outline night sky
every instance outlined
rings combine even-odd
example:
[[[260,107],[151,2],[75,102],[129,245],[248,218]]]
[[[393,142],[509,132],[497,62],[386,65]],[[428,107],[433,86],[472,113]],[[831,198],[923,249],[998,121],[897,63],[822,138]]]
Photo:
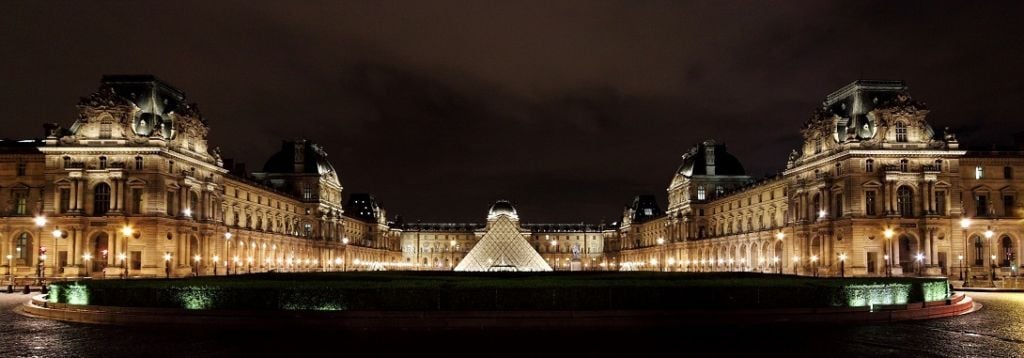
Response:
[[[324,144],[347,192],[371,192],[391,214],[413,221],[483,221],[492,200],[511,199],[526,222],[618,221],[623,206],[636,194],[655,194],[664,208],[666,189],[684,151],[707,137],[726,143],[751,174],[760,176],[783,169],[789,151],[800,144],[799,128],[828,93],[858,78],[906,80],[914,97],[929,104],[933,128],[953,127],[966,144],[1012,143],[1011,134],[1024,130],[1018,110],[1024,102],[1024,10],[1021,2],[974,1],[959,3],[907,2],[665,2],[631,1],[464,1],[352,2],[282,1],[263,6],[254,1],[224,2],[5,2],[0,5],[0,137],[21,138],[41,136],[43,122],[73,123],[78,99],[94,91],[102,74],[151,73],[185,91],[209,120],[211,143],[256,170],[280,145],[280,139],[305,137]]]

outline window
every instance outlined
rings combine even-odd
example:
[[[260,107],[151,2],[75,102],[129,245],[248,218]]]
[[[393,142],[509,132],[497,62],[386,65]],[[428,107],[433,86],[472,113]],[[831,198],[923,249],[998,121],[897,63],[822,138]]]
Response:
[[[874,171],[874,161],[871,159],[869,159],[865,161],[865,172],[866,172],[870,173]]]
[[[837,176],[842,175],[842,164],[840,163],[836,163],[835,166],[835,175]]]
[[[1010,195],[1003,195],[1004,212],[1004,216],[1015,216],[1014,213],[1015,200],[1014,196]]]
[[[866,215],[872,216],[876,214],[876,191],[867,191],[865,194],[865,209]]]
[[[100,129],[99,138],[102,139],[110,139],[112,136],[112,123],[109,121],[103,121],[100,125]]]
[[[102,156],[100,157],[99,158],[99,169],[106,169],[107,167],[107,157],[103,156]]]
[[[132,202],[132,213],[137,214],[141,214],[143,204],[142,200],[142,196],[143,190],[140,188],[131,188]]]
[[[64,158],[63,156],[63,167],[66,168],[70,168],[71,166],[71,159],[69,156],[65,156]]]
[[[937,191],[935,195],[936,214],[941,215],[946,215],[946,193],[943,191]]]
[[[903,172],[907,172],[909,168],[909,164],[907,159],[902,159],[900,162],[900,171]]]
[[[982,179],[984,175],[984,171],[983,167],[979,165],[980,166],[976,166],[975,171],[975,180]]]
[[[815,154],[821,153],[822,151],[822,142],[819,138],[819,140],[815,140],[815,148],[814,150]]]
[[[168,161],[168,172],[172,174],[174,174],[174,162],[172,161]]]
[[[896,141],[899,142],[907,142],[907,129],[906,124],[902,123],[897,123],[895,127],[896,133]]]
[[[16,175],[19,176],[25,176],[26,174],[26,163],[20,162],[18,163],[17,164],[16,171]]]
[[[59,210],[61,213],[65,213],[69,211],[70,201],[70,188],[61,188],[59,194]]]
[[[1012,179],[1013,177],[1013,172],[1012,167],[1007,166],[1003,168],[1004,178],[1007,179]]]
[[[935,166],[934,170],[937,171],[941,172],[943,163],[942,160],[936,160],[934,166]]]
[[[94,189],[94,200],[93,211],[94,215],[105,215],[109,211],[110,205],[110,186],[105,183],[99,183]]]
[[[897,190],[897,205],[899,214],[904,217],[913,217],[913,191],[909,187],[905,186],[900,186]]]
[[[135,156],[135,169],[138,170],[142,170],[143,168],[143,159],[141,156],[137,156],[136,158]]]
[[[842,194],[837,194],[835,197],[834,204],[835,208],[834,209],[834,216],[838,218],[842,216],[843,212],[843,198]]]
[[[974,265],[983,265],[984,251],[984,244],[981,238],[976,236],[974,237],[975,259]]]
[[[979,195],[975,197],[976,203],[976,216],[988,216],[989,213],[988,208],[987,195]]]
[[[24,263],[29,259],[30,255],[29,251],[31,251],[30,244],[30,239],[27,233],[22,232],[18,237],[16,241],[15,258],[23,263]]]
[[[716,191],[715,193],[716,197],[724,195],[724,188],[721,186],[716,186]]]
[[[27,193],[23,191],[14,191],[13,195],[15,206],[15,214],[19,215],[23,215],[27,214]]]

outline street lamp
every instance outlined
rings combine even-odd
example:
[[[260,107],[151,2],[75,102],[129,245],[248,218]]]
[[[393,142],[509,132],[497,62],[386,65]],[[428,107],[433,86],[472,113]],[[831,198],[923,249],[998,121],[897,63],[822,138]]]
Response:
[[[660,237],[656,239],[656,241],[659,247],[658,249],[659,253],[659,257],[662,264],[659,269],[660,271],[664,272],[664,266],[663,262],[665,261],[664,258],[664,246],[665,242],[664,238]]]
[[[47,221],[45,216],[40,214],[34,217],[33,220],[35,225],[38,229],[38,233],[36,236],[36,240],[40,243],[39,256],[40,259],[37,266],[37,283],[41,284],[43,275],[44,267],[44,263],[42,259],[45,254],[45,248],[41,244],[41,239],[43,227],[46,225]]]
[[[12,267],[13,255],[9,254],[5,256],[8,261],[7,270],[7,275],[8,275],[12,285],[13,285],[13,274]]]
[[[165,261],[165,268],[166,278],[170,279],[170,271],[171,273],[170,263],[172,256],[169,251],[164,253],[163,257]]]
[[[248,258],[247,256],[247,273],[250,274],[251,274],[251,270],[254,260],[253,256],[249,256]]]
[[[994,251],[994,246],[992,242],[991,243],[991,239],[994,235],[994,233],[990,227],[983,233],[985,237],[989,243],[990,250]],[[991,274],[990,279],[990,283],[994,286],[994,282],[995,274],[994,270],[995,266],[995,260],[996,256],[991,254],[990,270]]]
[[[794,275],[798,274],[798,267],[800,260],[800,256],[796,256],[796,255],[792,257],[793,263],[793,273]]]
[[[964,281],[963,261],[964,256],[962,255],[958,255],[959,263],[959,267],[960,281]]]
[[[775,235],[776,240],[780,242],[784,242],[785,234],[784,232],[781,228]],[[780,275],[783,274],[782,267],[779,263],[779,252],[776,252],[776,255],[774,261],[778,267],[779,273]]]
[[[773,258],[773,265],[777,267],[779,275],[782,275],[782,268],[779,262],[780,260],[781,259],[777,256],[776,256],[774,257]]]
[[[885,250],[886,254],[884,256],[886,263],[886,276],[889,277],[891,276],[891,268],[892,264],[890,261],[890,255],[888,254],[891,248],[891,240],[894,235],[894,231],[890,228],[886,228],[883,234],[886,240],[886,246]]]
[[[349,242],[349,240],[346,236],[342,239],[343,247],[343,252],[344,256],[343,263],[343,272],[347,272],[347,264],[349,260],[349,258],[347,246]]]
[[[968,251],[968,229],[971,224],[971,220],[967,217],[961,219],[960,224],[963,232],[963,236],[964,248],[963,255],[967,255]],[[961,280],[963,280],[962,287],[968,287],[969,285],[970,275],[969,271],[971,266],[967,265],[969,266],[962,267],[962,273]],[[961,258],[961,266],[963,266],[963,262]]]
[[[214,276],[217,276],[218,274],[218,270],[217,266],[219,262],[219,257],[218,255],[214,255],[212,258],[214,269]]]
[[[82,255],[82,256],[84,263],[87,274],[90,270],[89,262],[92,258],[92,257],[91,253],[88,253],[88,252]]]
[[[844,265],[847,257],[846,253],[840,253],[839,255],[840,269],[840,273],[841,277],[845,277]]]
[[[124,245],[122,253],[119,255],[123,268],[123,278],[127,278],[129,276],[129,272],[127,260],[128,245],[128,241],[130,237],[137,239],[141,236],[141,231],[136,231],[130,226],[126,224],[122,227],[121,231],[124,238]]]
[[[195,265],[194,274],[195,276],[199,276],[199,265],[201,260],[201,256],[197,254],[197,255],[194,256]]]
[[[126,254],[122,252],[118,256],[119,260],[120,260],[123,267],[122,279],[126,279],[128,275],[126,262],[127,256]]]
[[[925,254],[919,253],[918,254],[913,256],[914,261],[918,262],[918,276],[921,276],[921,268],[925,261]]]
[[[818,277],[817,263],[818,257],[817,255],[813,255],[809,258],[812,264],[812,268],[814,277]]]
[[[237,255],[232,258],[232,264],[230,267],[235,269],[235,274],[237,275],[238,266],[240,261],[239,257]],[[230,269],[229,267],[227,274],[230,275],[231,273]]]

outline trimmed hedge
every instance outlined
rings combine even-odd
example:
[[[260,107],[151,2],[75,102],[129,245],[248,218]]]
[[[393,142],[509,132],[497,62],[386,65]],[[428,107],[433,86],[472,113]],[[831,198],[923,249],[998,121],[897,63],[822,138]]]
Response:
[[[474,310],[654,310],[702,308],[715,309],[846,307],[945,300],[949,295],[947,279],[929,278],[816,278],[744,273],[519,273],[488,274],[474,273],[379,272],[375,273],[284,273],[168,280],[112,280],[53,283],[49,297],[53,302],[110,306],[198,309],[284,310],[412,310],[419,311]]]

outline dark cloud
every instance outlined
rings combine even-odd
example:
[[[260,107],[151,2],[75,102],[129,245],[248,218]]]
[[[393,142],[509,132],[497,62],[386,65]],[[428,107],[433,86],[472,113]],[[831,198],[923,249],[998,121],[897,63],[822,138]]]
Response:
[[[373,192],[392,213],[425,220],[481,220],[490,201],[503,197],[516,201],[524,218],[534,221],[613,221],[634,194],[663,194],[680,155],[696,142],[710,136],[726,143],[756,177],[781,169],[789,149],[799,145],[799,127],[827,93],[857,78],[905,79],[915,96],[929,103],[933,127],[954,127],[969,144],[1008,143],[1008,134],[1024,130],[1016,110],[1024,100],[1022,4],[1015,2],[720,2],[590,1],[270,2],[14,2],[0,4],[0,93],[4,137],[38,136],[41,122],[72,122],[76,99],[94,90],[102,73],[152,73],[185,90],[210,119],[213,144],[257,169],[283,138],[306,137],[325,144],[348,192]]]

